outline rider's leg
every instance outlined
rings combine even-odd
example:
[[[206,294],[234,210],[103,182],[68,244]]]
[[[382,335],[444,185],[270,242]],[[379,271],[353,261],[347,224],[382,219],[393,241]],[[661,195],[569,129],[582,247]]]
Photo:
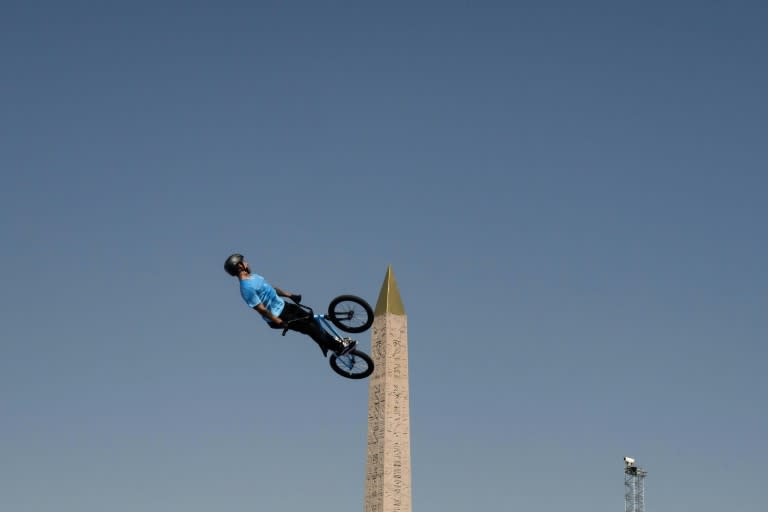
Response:
[[[280,315],[280,318],[285,321],[290,321],[289,329],[302,333],[311,337],[322,349],[338,351],[341,347],[339,342],[323,328],[318,325],[316,321],[303,310],[294,304],[286,303],[283,311]]]

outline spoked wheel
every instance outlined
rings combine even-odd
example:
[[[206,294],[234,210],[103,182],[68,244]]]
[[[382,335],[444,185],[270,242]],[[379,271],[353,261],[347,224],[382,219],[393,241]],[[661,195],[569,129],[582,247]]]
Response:
[[[362,379],[371,375],[374,369],[374,364],[371,358],[364,352],[354,349],[347,354],[340,356],[332,354],[329,360],[330,366],[337,374],[350,379]]]
[[[363,332],[370,328],[373,322],[374,316],[371,306],[362,298],[352,295],[342,295],[333,299],[330,303],[328,309],[328,317],[334,325],[345,332],[354,333],[358,333]]]

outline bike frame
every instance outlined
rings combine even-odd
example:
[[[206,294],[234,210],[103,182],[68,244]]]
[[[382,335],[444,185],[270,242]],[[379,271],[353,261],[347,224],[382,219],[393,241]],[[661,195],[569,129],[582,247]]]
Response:
[[[354,346],[343,355],[331,352],[329,363],[334,372],[344,377],[352,379],[362,379],[372,374],[374,367],[374,363],[370,356],[362,351],[356,350]],[[283,337],[290,329],[289,324],[297,321],[308,322],[312,319],[326,334],[338,339],[351,339],[341,335],[340,331],[348,332],[342,327],[337,327],[333,324],[338,323],[347,327],[346,321],[351,321],[355,316],[354,310],[339,312],[335,309],[327,314],[315,314],[311,307],[292,301],[307,314],[283,325]],[[349,298],[353,302],[365,306],[367,318],[362,329],[352,330],[352,332],[361,332],[369,327],[372,323],[370,306],[361,299],[354,296],[339,296],[330,304],[334,305],[334,301]],[[324,356],[328,355],[329,349],[321,344]]]
[[[334,336],[338,338],[342,338],[343,337],[335,328],[332,324],[327,318],[327,315],[321,315],[313,314],[313,317],[316,323],[317,323],[323,328],[327,331]]]

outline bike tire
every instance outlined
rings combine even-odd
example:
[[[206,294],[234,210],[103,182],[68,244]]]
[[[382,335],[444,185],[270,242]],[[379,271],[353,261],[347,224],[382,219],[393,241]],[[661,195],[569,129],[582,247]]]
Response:
[[[371,375],[374,370],[374,363],[370,356],[360,350],[354,349],[348,353],[342,356],[338,356],[335,354],[330,355],[329,363],[334,372],[343,377],[356,380],[365,378]]]
[[[332,300],[328,307],[328,317],[335,326],[343,331],[350,333],[359,333],[368,330],[372,325],[374,318],[374,314],[370,305],[363,299],[354,295],[340,295]]]

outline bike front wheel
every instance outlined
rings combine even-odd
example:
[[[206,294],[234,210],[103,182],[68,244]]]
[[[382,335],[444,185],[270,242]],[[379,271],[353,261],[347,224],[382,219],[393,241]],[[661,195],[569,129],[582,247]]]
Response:
[[[340,356],[332,354],[329,360],[330,367],[338,374],[349,379],[362,379],[371,375],[374,369],[374,364],[371,358],[364,352],[354,349],[348,353]]]
[[[374,314],[370,305],[362,298],[352,295],[342,295],[333,299],[330,303],[328,309],[328,317],[335,326],[344,331],[350,333],[358,333],[363,332],[370,328],[373,322]]]

